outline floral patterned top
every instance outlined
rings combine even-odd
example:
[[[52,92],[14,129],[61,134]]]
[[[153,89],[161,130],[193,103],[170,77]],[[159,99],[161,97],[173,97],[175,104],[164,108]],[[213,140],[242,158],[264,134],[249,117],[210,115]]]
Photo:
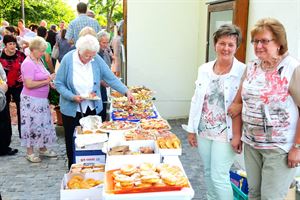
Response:
[[[292,82],[300,82],[292,80],[293,75],[297,66],[299,67],[300,63],[288,55],[273,71],[264,71],[261,67],[261,62],[258,60],[251,62],[247,67],[247,73],[242,86],[242,90],[243,108],[242,112],[243,126],[243,135],[242,140],[246,143],[258,149],[271,149],[279,147],[287,151],[289,150],[293,143],[296,130],[296,126],[299,115],[297,105],[293,99],[290,88]],[[300,95],[299,89],[292,93],[296,95]]]
[[[212,78],[208,88],[205,95],[203,104],[201,117],[199,125],[199,136],[208,139],[215,140],[223,142],[227,142],[227,130],[226,117],[224,97],[224,80],[228,74],[222,75],[216,75],[212,70]]]

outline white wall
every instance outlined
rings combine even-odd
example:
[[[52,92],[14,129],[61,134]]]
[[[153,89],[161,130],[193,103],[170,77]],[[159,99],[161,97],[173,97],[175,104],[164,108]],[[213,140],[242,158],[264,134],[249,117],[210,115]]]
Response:
[[[258,20],[262,18],[268,17],[272,17],[278,19],[284,26],[286,30],[287,34],[288,43],[289,51],[294,57],[300,59],[300,22],[299,24],[300,18],[300,0],[250,0],[249,7],[248,27],[247,48],[247,61],[251,60],[255,58],[253,47],[250,43],[251,38],[250,33],[251,29]]]
[[[189,111],[190,103],[194,88],[194,82],[196,78],[199,64],[205,62],[206,18],[207,6],[198,0],[128,0],[128,28],[127,32],[128,38],[127,50],[128,72],[128,85],[144,85],[156,91],[157,105],[161,115],[166,118],[174,118],[187,116]],[[203,25],[202,20],[205,22]]]

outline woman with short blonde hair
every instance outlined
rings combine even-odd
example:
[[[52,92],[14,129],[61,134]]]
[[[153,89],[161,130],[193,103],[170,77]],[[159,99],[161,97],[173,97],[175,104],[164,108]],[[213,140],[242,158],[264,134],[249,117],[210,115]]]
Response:
[[[32,163],[41,162],[41,158],[37,155],[34,154],[33,147],[39,148],[39,156],[54,157],[57,156],[55,152],[48,149],[56,140],[56,134],[52,119],[48,98],[49,88],[50,83],[53,79],[53,76],[49,74],[43,63],[41,58],[44,54],[47,47],[46,41],[37,35],[29,44],[30,54],[23,62],[21,68],[24,86],[21,95],[21,144],[27,148],[27,152],[26,159]]]

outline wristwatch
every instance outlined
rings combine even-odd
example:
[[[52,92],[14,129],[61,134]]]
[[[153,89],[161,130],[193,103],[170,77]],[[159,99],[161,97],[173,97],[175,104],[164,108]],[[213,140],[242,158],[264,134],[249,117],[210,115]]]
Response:
[[[300,144],[294,143],[293,146],[294,147],[298,149],[300,149]]]

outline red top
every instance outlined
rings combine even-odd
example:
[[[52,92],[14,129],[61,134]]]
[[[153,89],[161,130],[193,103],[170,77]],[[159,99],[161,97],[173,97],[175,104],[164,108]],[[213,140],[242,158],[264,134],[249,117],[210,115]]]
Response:
[[[20,87],[23,85],[20,77],[21,75],[21,65],[25,59],[25,54],[17,50],[15,54],[12,56],[10,56],[6,55],[4,49],[0,57],[0,62],[2,65],[6,73],[8,87],[13,87],[15,88]]]

